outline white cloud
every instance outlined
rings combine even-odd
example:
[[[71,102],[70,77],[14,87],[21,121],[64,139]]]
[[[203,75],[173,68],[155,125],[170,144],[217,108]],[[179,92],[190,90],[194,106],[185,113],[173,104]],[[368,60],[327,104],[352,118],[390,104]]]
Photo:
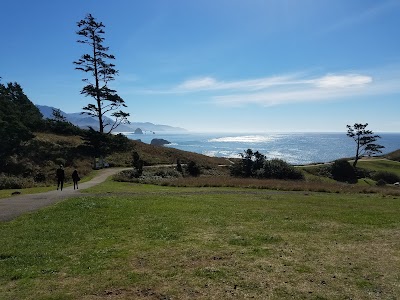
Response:
[[[303,72],[251,79],[231,81],[222,81],[212,77],[211,76],[187,80],[171,89],[147,92],[162,94],[193,94],[201,92],[203,97],[209,97],[211,103],[227,106],[241,106],[251,104],[263,106],[273,106],[293,103],[316,102],[336,101],[350,98],[354,99],[361,96],[382,95],[400,92],[400,72],[391,68],[380,70],[374,70],[366,72],[350,72],[331,74],[333,73],[317,76],[307,74]],[[374,74],[374,76],[365,74]]]
[[[400,73],[396,78],[374,81],[370,76],[351,74],[346,75],[328,75],[314,79],[305,79],[301,81],[303,83],[281,88],[274,88],[268,89],[255,93],[246,93],[223,95],[217,95],[212,97],[212,101],[217,104],[227,106],[240,106],[250,104],[254,104],[264,106],[271,106],[287,104],[313,102],[321,102],[341,100],[347,98],[353,98],[362,96],[381,95],[400,92],[400,87],[398,84]]]
[[[363,86],[372,82],[372,77],[358,74],[354,74],[334,75],[330,74],[317,78],[305,78],[298,75],[288,75],[267,77],[255,79],[236,81],[219,81],[211,77],[206,77],[185,81],[172,90],[178,92],[188,92],[224,90],[234,90],[255,91],[285,86],[295,86],[314,85],[320,88],[342,88],[359,86]]]
[[[324,88],[342,88],[359,86],[363,86],[372,82],[372,77],[363,75],[355,74],[349,74],[345,75],[327,75],[315,80],[314,81],[314,82],[317,87]]]
[[[211,77],[205,77],[203,78],[188,80],[179,85],[177,89],[180,90],[196,90],[209,89],[214,87],[217,83],[215,79]]]

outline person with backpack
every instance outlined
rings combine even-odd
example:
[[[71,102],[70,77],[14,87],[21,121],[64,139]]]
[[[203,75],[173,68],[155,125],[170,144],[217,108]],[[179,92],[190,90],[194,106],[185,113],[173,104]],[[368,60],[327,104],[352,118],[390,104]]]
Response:
[[[76,187],[77,190],[78,188],[78,182],[80,179],[80,178],[76,169],[75,169],[72,174],[72,178],[74,185],[74,191]]]

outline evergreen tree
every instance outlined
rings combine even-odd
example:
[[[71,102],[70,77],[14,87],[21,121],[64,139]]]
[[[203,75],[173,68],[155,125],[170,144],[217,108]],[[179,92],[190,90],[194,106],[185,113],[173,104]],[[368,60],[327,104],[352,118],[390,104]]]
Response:
[[[89,46],[90,53],[82,55],[80,59],[74,62],[77,70],[80,70],[90,75],[91,81],[87,78],[83,79],[86,84],[81,91],[81,94],[94,98],[94,103],[90,103],[83,108],[84,112],[90,116],[97,118],[99,122],[99,133],[105,132],[106,126],[109,133],[123,123],[129,123],[127,118],[129,114],[119,109],[126,106],[124,100],[118,95],[116,90],[111,89],[108,85],[110,81],[113,81],[118,72],[110,61],[115,59],[114,55],[108,53],[109,47],[103,46],[104,38],[104,26],[102,22],[97,22],[95,18],[89,13],[85,18],[77,23],[79,29],[76,33],[81,37],[77,42]],[[112,124],[108,122],[104,118],[108,112],[114,120]]]
[[[67,122],[67,118],[66,117],[62,112],[60,109],[54,108],[52,110],[52,119],[56,121],[57,122]]]
[[[30,129],[37,129],[40,124],[42,116],[39,111],[23,92],[23,91],[20,85],[16,83],[8,83],[7,86],[0,84],[0,134],[1,138],[0,149],[0,170],[7,170],[7,158],[18,153],[20,150],[23,143],[28,141],[34,137]]]
[[[355,123],[353,126],[347,125],[348,130],[347,132],[347,136],[353,139],[356,143],[356,153],[354,162],[352,167],[356,168],[357,163],[360,158],[364,155],[373,155],[377,153],[382,153],[381,149],[385,147],[375,143],[380,137],[379,135],[374,135],[373,131],[365,129],[369,123],[361,124]]]

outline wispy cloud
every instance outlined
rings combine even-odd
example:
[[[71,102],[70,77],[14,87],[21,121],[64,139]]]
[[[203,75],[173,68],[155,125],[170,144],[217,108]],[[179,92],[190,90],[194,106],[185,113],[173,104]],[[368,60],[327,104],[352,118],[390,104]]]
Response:
[[[342,88],[362,86],[372,83],[372,77],[364,75],[356,74],[347,74],[345,75],[327,75],[312,81],[317,87],[322,88]]]
[[[343,75],[326,75],[319,78],[297,80],[302,84],[290,85],[283,88],[277,86],[254,93],[230,93],[226,95],[217,95],[212,97],[212,101],[217,104],[227,106],[241,106],[250,104],[254,104],[264,106],[271,106],[287,104],[313,102],[318,102],[335,101],[363,96],[379,95],[383,95],[391,93],[400,93],[399,77],[395,78],[380,80],[374,80],[371,76],[358,74],[347,74]]]
[[[287,85],[291,85],[304,83],[304,80],[298,79],[296,75],[285,75],[283,76],[277,76],[254,79],[247,80],[233,81],[219,81],[214,78],[210,77],[206,77],[188,80],[177,86],[174,90],[181,92],[212,91],[223,90],[241,90],[252,91],[261,90],[269,87]]]
[[[239,106],[250,105],[271,106],[288,104],[293,103],[322,102],[343,100],[362,96],[379,95],[383,95],[393,93],[400,93],[400,72],[391,70],[378,71],[330,73],[317,76],[308,74],[303,72],[251,79],[229,81],[221,80],[208,76],[189,79],[169,89],[159,90],[145,91],[146,93],[169,94],[190,94],[190,95],[201,94],[202,99],[208,99],[209,103],[226,106]]]

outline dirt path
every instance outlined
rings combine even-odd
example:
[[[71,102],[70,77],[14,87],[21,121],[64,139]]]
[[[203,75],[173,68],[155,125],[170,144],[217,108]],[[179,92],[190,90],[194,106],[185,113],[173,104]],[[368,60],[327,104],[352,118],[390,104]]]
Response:
[[[74,190],[73,186],[65,187],[63,191],[55,190],[43,193],[12,196],[14,197],[0,199],[0,222],[9,221],[24,213],[36,210],[61,201],[69,197],[81,195],[80,191],[96,185],[106,180],[110,176],[128,168],[110,168],[101,170],[97,176],[90,181],[79,184],[79,190]]]

